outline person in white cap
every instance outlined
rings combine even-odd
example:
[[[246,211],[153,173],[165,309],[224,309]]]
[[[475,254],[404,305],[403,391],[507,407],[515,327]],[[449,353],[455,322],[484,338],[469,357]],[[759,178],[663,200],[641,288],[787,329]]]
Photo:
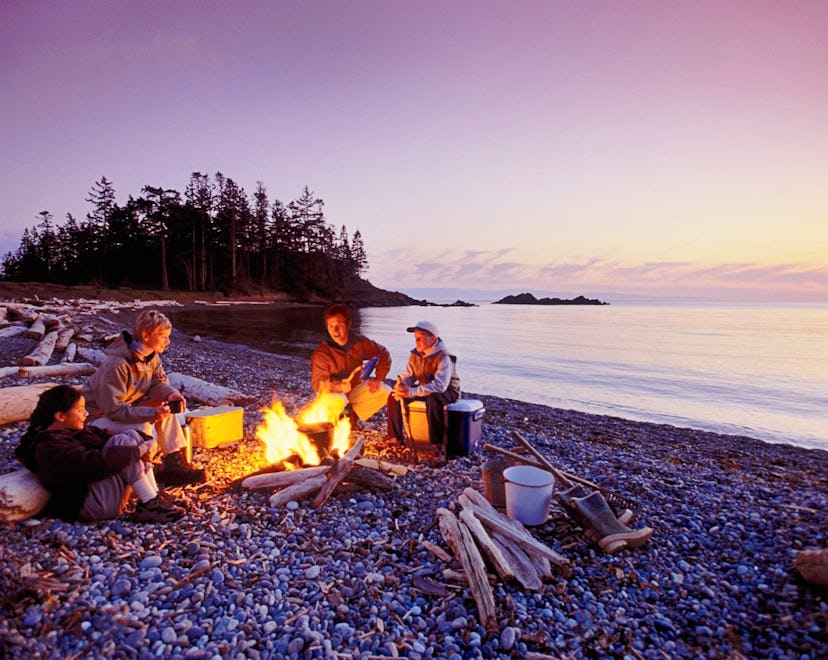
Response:
[[[421,321],[414,326],[408,327],[406,331],[414,333],[415,347],[410,353],[405,372],[398,377],[393,391],[388,400],[387,407],[388,433],[402,444],[406,444],[403,421],[404,407],[407,415],[407,405],[413,400],[424,400],[426,404],[426,414],[428,422],[430,444],[436,449],[444,448],[445,429],[444,406],[459,399],[461,393],[459,376],[456,371],[456,357],[452,355],[439,335],[439,330],[433,322]]]

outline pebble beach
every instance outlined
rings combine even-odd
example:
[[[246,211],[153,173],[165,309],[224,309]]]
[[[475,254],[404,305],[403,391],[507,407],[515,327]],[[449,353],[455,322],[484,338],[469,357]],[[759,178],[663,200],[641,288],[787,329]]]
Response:
[[[537,592],[492,577],[499,626],[485,630],[468,587],[444,571],[459,569],[424,546],[425,541],[448,549],[435,520],[438,507],[458,511],[457,498],[467,486],[482,491],[481,466],[498,456],[481,449],[441,464],[386,439],[384,412],[351,432],[365,441],[363,455],[408,466],[389,492],[343,487],[319,508],[304,500],[271,508],[269,491],[239,489],[235,481],[267,466],[256,432],[266,407],[278,399],[291,414],[311,398],[308,359],[266,353],[175,332],[164,358],[165,368],[245,392],[244,439],[226,447],[195,450],[194,462],[211,470],[209,483],[170,490],[188,509],[187,517],[169,526],[145,525],[123,519],[99,524],[68,523],[41,516],[0,528],[0,656],[11,658],[442,658],[792,658],[812,660],[828,657],[828,591],[804,580],[792,565],[798,551],[828,548],[828,452],[665,425],[642,423],[464,392],[464,398],[480,399],[486,409],[481,441],[516,451],[510,432],[518,431],[554,465],[593,482],[629,502],[635,514],[630,527],[653,527],[653,537],[643,546],[609,555],[589,541],[554,500],[547,523],[530,529],[536,538],[568,559]],[[19,468],[13,452],[26,424],[0,426],[0,474]],[[0,366],[15,365],[35,344],[16,336],[0,340]],[[128,328],[135,313],[127,310],[106,315],[114,327]],[[3,387],[33,382],[11,376],[0,382]],[[71,377],[61,382],[80,384],[84,378]]]

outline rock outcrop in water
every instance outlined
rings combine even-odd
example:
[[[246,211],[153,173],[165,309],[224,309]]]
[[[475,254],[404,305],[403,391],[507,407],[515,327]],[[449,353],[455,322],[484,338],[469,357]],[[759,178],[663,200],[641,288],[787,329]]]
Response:
[[[609,303],[601,301],[597,299],[589,299],[581,295],[571,299],[552,298],[546,297],[538,299],[531,293],[526,292],[519,294],[506,296],[492,304],[535,305],[608,305]]]

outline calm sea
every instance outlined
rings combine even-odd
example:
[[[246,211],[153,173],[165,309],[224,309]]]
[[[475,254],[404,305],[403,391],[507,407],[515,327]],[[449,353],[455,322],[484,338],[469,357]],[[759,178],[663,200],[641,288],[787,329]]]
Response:
[[[606,306],[513,306],[484,304],[471,308],[416,307],[370,308],[360,310],[354,319],[359,331],[388,347],[393,357],[391,377],[403,369],[414,338],[404,329],[421,319],[436,322],[444,339],[456,356],[464,390],[587,412],[749,436],[773,442],[828,449],[828,305],[618,304]],[[173,322],[182,330],[269,351],[307,356],[324,335],[321,307],[213,306],[198,311],[172,311]]]

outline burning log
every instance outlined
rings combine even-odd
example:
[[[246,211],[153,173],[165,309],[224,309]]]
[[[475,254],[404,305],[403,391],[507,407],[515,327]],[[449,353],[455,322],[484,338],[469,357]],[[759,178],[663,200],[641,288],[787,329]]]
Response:
[[[353,467],[355,461],[364,446],[365,438],[363,437],[349,449],[347,453],[339,460],[336,463],[327,475],[327,481],[317,494],[313,501],[314,506],[320,507],[327,501],[334,490],[349,473]]]
[[[481,623],[487,631],[494,631],[498,628],[493,590],[488,580],[486,569],[483,559],[467,527],[455,517],[451,511],[441,507],[436,511],[442,536],[452,549],[469,581],[469,588],[477,605]]]

